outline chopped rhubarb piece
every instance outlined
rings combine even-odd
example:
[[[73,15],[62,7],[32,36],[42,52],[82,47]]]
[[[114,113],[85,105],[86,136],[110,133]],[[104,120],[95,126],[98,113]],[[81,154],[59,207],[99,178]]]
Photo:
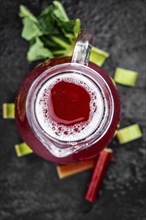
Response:
[[[95,158],[93,158],[91,159],[83,162],[79,162],[63,165],[57,165],[57,170],[59,178],[62,179],[69,176],[82,172],[91,168],[94,166]]]
[[[120,144],[128,143],[129,142],[137,139],[142,137],[142,133],[140,128],[138,124],[135,124],[131,125],[125,128],[123,128],[119,130],[118,130],[116,135],[118,140]]]
[[[107,166],[112,159],[113,157],[112,150],[110,149],[105,149],[107,150],[103,150],[100,154],[95,165],[91,179],[91,180],[88,187],[85,197],[85,199],[89,201],[90,202],[95,202],[99,193],[100,187],[102,183],[105,172],[106,172]]]
[[[18,157],[24,156],[33,152],[29,146],[25,143],[21,143],[16,145],[15,146],[16,153]]]
[[[135,86],[138,75],[138,73],[134,71],[124,69],[120,68],[117,68],[115,72],[115,74],[114,78],[115,82],[126,86]]]
[[[3,118],[6,119],[14,119],[15,117],[15,107],[14,103],[4,103],[3,106]]]
[[[98,48],[92,47],[90,58],[90,61],[98,65],[98,66],[102,66],[103,62],[104,64],[105,59],[109,57],[109,54],[106,52]]]
[[[62,179],[69,176],[82,172],[89,169],[93,168],[95,164],[96,159],[97,161],[97,156],[95,157],[90,159],[82,162],[78,162],[66,164],[61,164],[57,165],[57,170],[59,178]],[[112,154],[111,159],[113,161],[115,161],[115,159]],[[110,150],[110,149],[105,148],[104,151],[106,152]]]

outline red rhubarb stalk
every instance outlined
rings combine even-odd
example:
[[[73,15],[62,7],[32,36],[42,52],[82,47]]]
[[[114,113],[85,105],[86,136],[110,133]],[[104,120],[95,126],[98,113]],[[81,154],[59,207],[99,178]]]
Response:
[[[85,199],[89,201],[90,202],[95,202],[98,196],[99,196],[99,192],[102,181],[103,181],[104,175],[106,171],[107,166],[109,163],[113,158],[112,150],[110,149],[104,149],[100,154],[95,165],[91,179],[85,196]]]

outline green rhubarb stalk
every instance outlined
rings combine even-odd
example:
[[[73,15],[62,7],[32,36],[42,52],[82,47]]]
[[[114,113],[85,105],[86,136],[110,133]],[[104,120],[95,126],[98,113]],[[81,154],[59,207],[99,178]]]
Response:
[[[103,62],[104,64],[105,59],[109,57],[109,54],[106,52],[102,50],[95,47],[92,47],[92,49],[90,57],[90,61],[100,66],[102,66]]]
[[[61,39],[55,36],[51,36],[51,38],[55,43],[64,48],[68,48],[68,43],[67,43]]]

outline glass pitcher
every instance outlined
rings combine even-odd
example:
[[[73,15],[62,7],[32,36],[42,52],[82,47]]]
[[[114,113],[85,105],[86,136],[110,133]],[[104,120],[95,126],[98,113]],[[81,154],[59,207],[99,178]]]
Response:
[[[113,137],[118,126],[120,118],[120,101],[118,91],[109,75],[100,67],[94,64],[89,61],[93,38],[92,34],[82,30],[78,37],[72,57],[62,57],[49,59],[39,65],[29,73],[23,82],[16,97],[15,110],[17,127],[23,139],[35,153],[47,160],[56,162],[57,163],[65,163],[86,160],[97,155],[102,150],[107,146]]]

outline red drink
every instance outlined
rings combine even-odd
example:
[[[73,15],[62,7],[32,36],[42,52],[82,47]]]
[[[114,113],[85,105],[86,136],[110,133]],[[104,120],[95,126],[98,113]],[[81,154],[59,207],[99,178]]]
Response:
[[[92,36],[88,33],[82,32],[79,36],[78,40],[76,44],[72,59],[68,57],[64,58],[54,58],[46,61],[35,68],[26,78],[22,84],[16,99],[16,122],[21,135],[24,140],[32,149],[32,150],[45,159],[59,163],[64,163],[88,159],[97,155],[112,139],[119,123],[120,113],[120,102],[117,90],[110,77],[106,74],[104,70],[92,63],[88,63],[91,47]]]
[[[87,91],[82,87],[72,82],[59,81],[51,90],[51,94],[48,100],[48,108],[50,108],[50,117],[59,124],[62,124],[68,126],[83,122],[88,120],[89,119],[91,98]]]

